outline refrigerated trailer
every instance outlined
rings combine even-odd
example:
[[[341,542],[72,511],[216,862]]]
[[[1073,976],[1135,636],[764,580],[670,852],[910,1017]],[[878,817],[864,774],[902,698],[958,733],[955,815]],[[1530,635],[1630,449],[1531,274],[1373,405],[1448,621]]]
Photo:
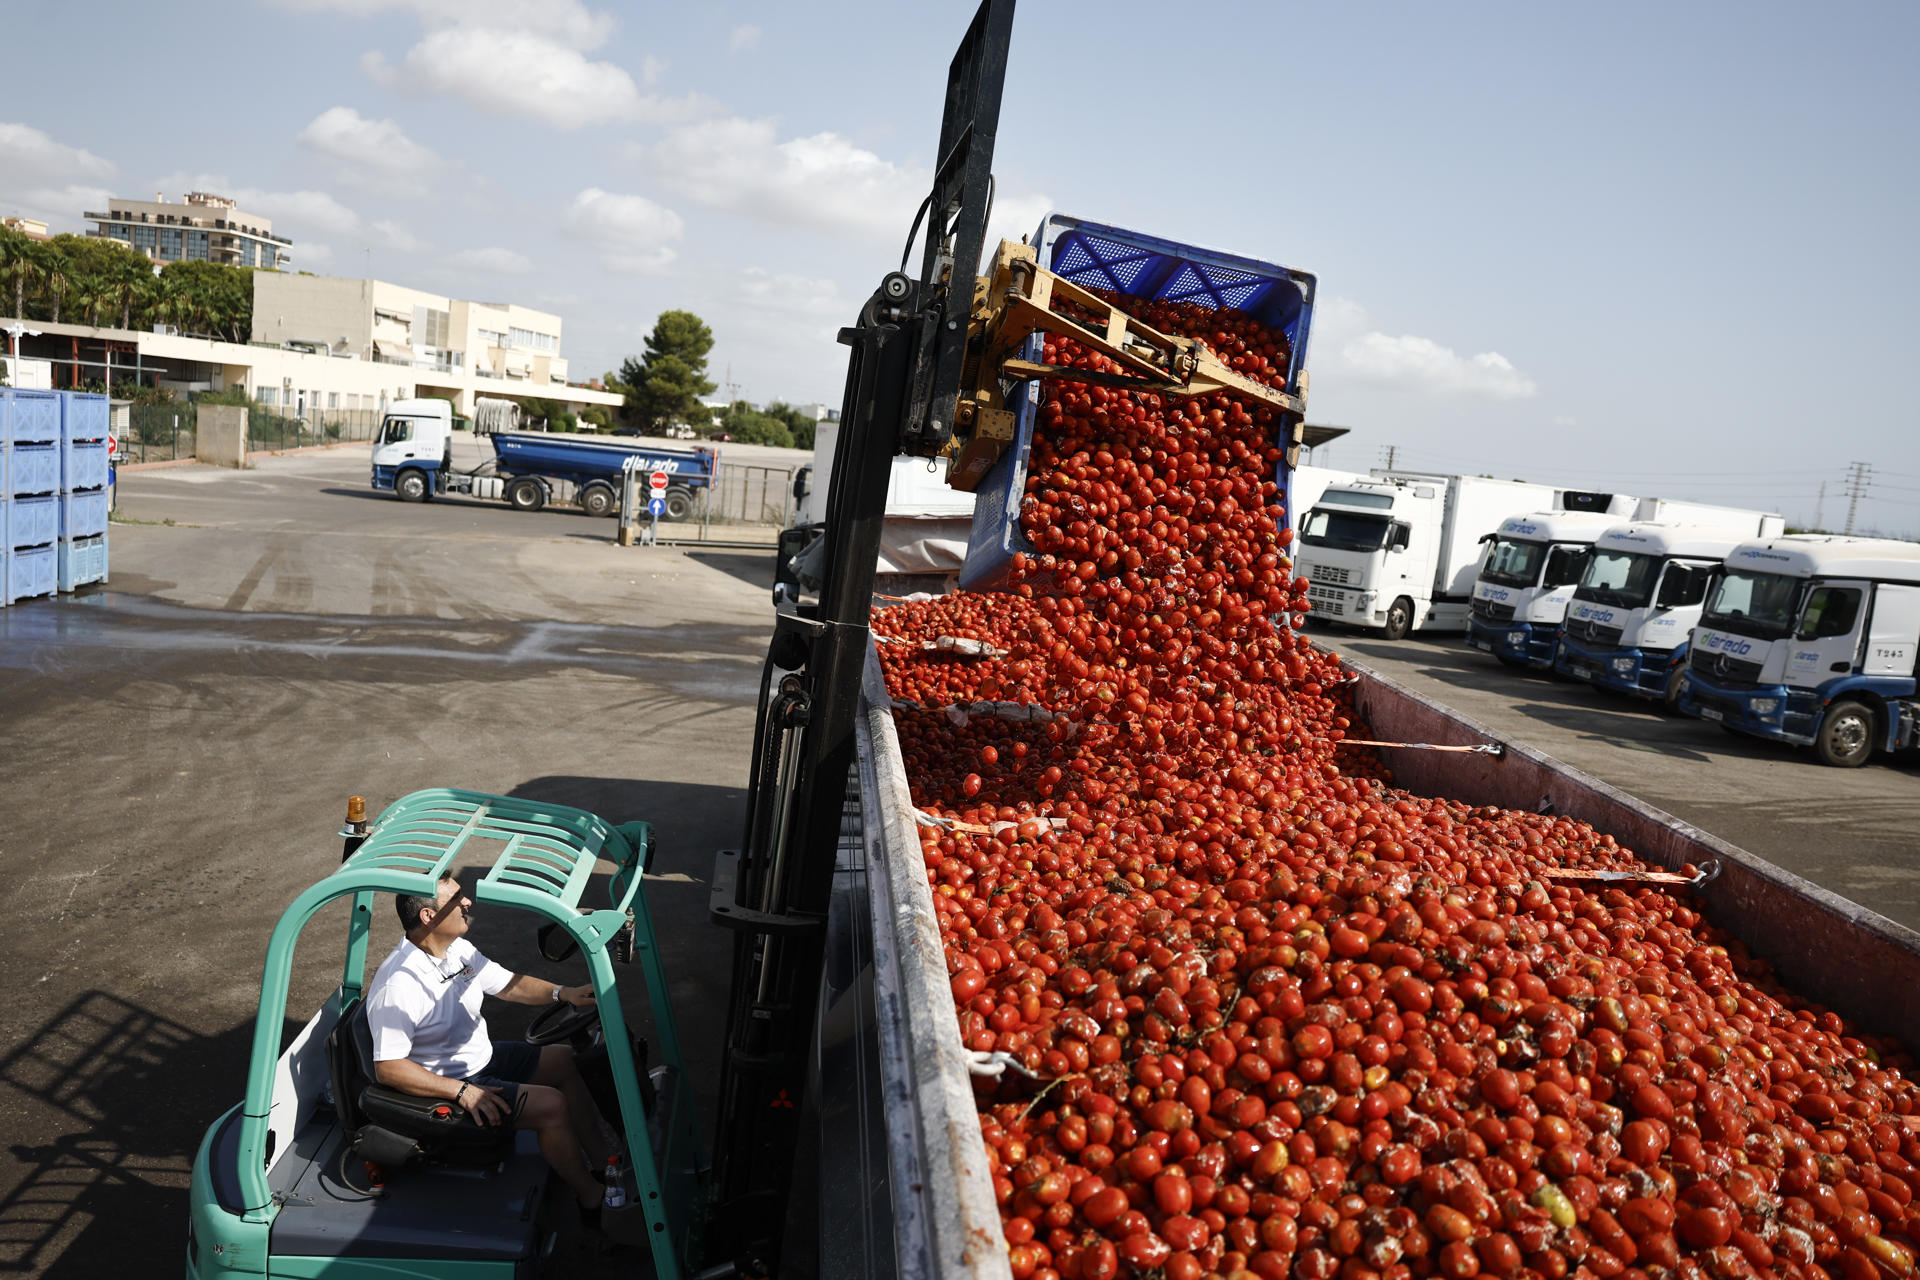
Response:
[[[1466,625],[1474,576],[1481,559],[1481,542],[1508,514],[1557,503],[1560,493],[1554,487],[1468,476],[1379,473],[1363,481],[1327,485],[1306,515],[1299,531],[1295,567],[1309,582],[1308,600],[1318,619],[1378,631],[1394,641],[1416,630],[1462,630]]]
[[[1682,710],[1746,734],[1812,747],[1823,764],[1845,767],[1862,766],[1875,754],[1920,746],[1920,543],[1807,534],[1746,541],[1728,553],[1692,634],[1688,678],[1678,701]]]

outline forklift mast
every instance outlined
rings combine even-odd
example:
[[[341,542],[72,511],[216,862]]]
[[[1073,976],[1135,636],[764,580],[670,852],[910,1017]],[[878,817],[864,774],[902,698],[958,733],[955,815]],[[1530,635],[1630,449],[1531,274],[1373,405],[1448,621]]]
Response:
[[[898,454],[939,457],[952,440],[970,339],[970,316],[992,202],[991,170],[1015,0],[983,0],[951,62],[932,188],[909,233],[901,270],[887,274],[839,339],[851,349],[824,529],[823,585],[817,604],[794,604],[779,611],[763,677],[742,847],[716,858],[712,920],[736,932],[715,1146],[712,1240],[719,1256],[753,1253],[761,1264],[781,1268],[782,1238],[813,1202],[797,1165],[822,978],[826,926],[851,767],[861,677],[869,645],[873,585],[892,459]],[[925,244],[918,278],[904,273],[915,235],[923,227]]]

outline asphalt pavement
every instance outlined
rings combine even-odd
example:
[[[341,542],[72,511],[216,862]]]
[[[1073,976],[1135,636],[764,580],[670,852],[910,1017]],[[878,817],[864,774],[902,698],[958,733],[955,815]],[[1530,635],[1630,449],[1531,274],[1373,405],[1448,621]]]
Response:
[[[1399,643],[1331,625],[1314,624],[1308,633],[1315,643],[1352,655],[1388,676],[1505,734],[1587,772],[1730,842],[1911,928],[1920,929],[1920,752],[1875,757],[1866,767],[1848,770],[1821,766],[1809,750],[1738,735],[1707,722],[1666,713],[1650,702],[1614,694],[1555,675],[1516,670],[1464,645],[1462,636],[1414,634]]]
[[[0,1118],[0,1273],[72,1278],[176,1271],[184,1254],[188,1168],[204,1127],[242,1096],[266,939],[284,906],[339,862],[338,829],[349,794],[367,795],[372,811],[419,787],[451,786],[572,803],[620,821],[644,817],[658,826],[660,852],[648,884],[705,1135],[710,1136],[731,936],[705,922],[713,851],[738,844],[759,673],[770,628],[771,554],[613,546],[613,520],[458,501],[411,506],[367,490],[367,448],[359,446],[263,460],[242,473],[195,466],[123,475],[108,586],[0,610],[0,875],[14,904],[0,942]],[[303,935],[288,1010],[302,1023],[339,979],[344,913],[329,909]],[[539,959],[527,917],[495,911],[475,923],[476,944],[514,968],[579,982],[585,967]],[[644,1034],[653,1029],[637,979],[625,1004]],[[375,959],[399,936],[385,916],[376,919]],[[496,1034],[519,1033],[511,1010],[495,1017]]]

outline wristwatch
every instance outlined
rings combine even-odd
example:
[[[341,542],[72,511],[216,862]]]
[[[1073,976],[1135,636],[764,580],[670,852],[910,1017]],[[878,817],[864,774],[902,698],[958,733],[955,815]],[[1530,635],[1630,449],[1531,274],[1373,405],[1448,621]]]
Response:
[[[550,1000],[555,1003],[560,1002],[562,989],[561,985],[556,983],[552,988]]]

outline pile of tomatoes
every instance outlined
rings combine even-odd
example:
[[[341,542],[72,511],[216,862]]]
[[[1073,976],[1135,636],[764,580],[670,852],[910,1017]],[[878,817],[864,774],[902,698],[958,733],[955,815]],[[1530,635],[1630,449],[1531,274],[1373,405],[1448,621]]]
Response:
[[[1277,428],[1267,409],[1220,396],[1183,400],[1056,379],[1045,386],[1020,525],[1030,543],[1005,593],[920,600],[876,612],[884,669],[916,804],[946,823],[921,834],[966,1048],[1009,1055],[1025,1069],[978,1081],[980,1115],[1014,1276],[1400,1280],[1412,1276],[1911,1278],[1920,1244],[1920,1120],[1910,1058],[1779,987],[1763,964],[1670,891],[1553,884],[1549,869],[1635,867],[1631,854],[1581,822],[1401,792],[1365,740],[1339,660],[1298,635],[1306,584],[1293,577],[1275,475]],[[1258,378],[1286,369],[1286,341],[1240,313],[1123,300],[1155,327],[1202,337]],[[1107,367],[1068,339],[1048,339],[1049,364]],[[986,642],[974,655],[922,647],[944,635]]]

